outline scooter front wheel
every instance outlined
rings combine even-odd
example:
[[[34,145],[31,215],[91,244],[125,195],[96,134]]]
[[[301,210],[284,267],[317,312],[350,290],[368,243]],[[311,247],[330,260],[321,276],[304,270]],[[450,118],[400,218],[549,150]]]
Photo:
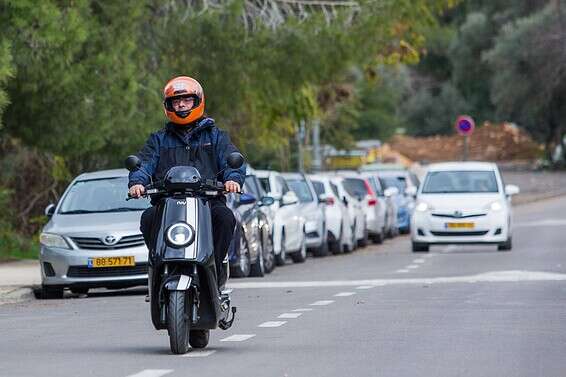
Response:
[[[170,291],[169,295],[167,311],[167,326],[169,335],[171,352],[175,354],[183,354],[188,352],[189,348],[190,322],[190,319],[186,311],[186,307],[189,307],[190,300],[189,293],[185,291]]]

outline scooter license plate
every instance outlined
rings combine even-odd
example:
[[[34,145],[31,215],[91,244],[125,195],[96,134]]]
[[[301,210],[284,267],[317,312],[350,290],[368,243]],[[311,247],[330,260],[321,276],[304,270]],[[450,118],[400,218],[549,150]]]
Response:
[[[88,268],[114,267],[135,266],[135,256],[117,256],[115,257],[106,257],[88,258]]]

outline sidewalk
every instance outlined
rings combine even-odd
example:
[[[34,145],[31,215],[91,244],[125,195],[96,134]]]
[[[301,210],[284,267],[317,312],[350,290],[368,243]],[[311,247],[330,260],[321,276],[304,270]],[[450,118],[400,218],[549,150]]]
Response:
[[[14,303],[32,298],[33,294],[32,287],[40,285],[41,283],[39,262],[36,260],[23,260],[11,262],[0,263],[0,305],[10,303]]]

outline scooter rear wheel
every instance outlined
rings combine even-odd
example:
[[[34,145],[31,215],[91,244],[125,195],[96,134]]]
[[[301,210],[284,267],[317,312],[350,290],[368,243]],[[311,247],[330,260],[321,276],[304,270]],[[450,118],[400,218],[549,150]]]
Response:
[[[191,330],[190,333],[189,341],[190,345],[194,348],[204,348],[208,345],[209,341],[209,338],[210,330]]]
[[[190,320],[189,316],[186,313],[186,306],[189,307],[190,299],[188,292],[184,291],[171,291],[169,294],[167,312],[167,326],[169,335],[171,352],[175,354],[184,354],[188,352],[189,348]]]

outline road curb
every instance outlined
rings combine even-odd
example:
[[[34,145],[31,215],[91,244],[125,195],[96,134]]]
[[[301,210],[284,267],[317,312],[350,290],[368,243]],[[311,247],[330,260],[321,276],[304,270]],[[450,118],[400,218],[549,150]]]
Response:
[[[0,305],[7,304],[11,304],[18,303],[31,300],[35,298],[34,293],[34,289],[31,287],[9,286],[0,287]]]

